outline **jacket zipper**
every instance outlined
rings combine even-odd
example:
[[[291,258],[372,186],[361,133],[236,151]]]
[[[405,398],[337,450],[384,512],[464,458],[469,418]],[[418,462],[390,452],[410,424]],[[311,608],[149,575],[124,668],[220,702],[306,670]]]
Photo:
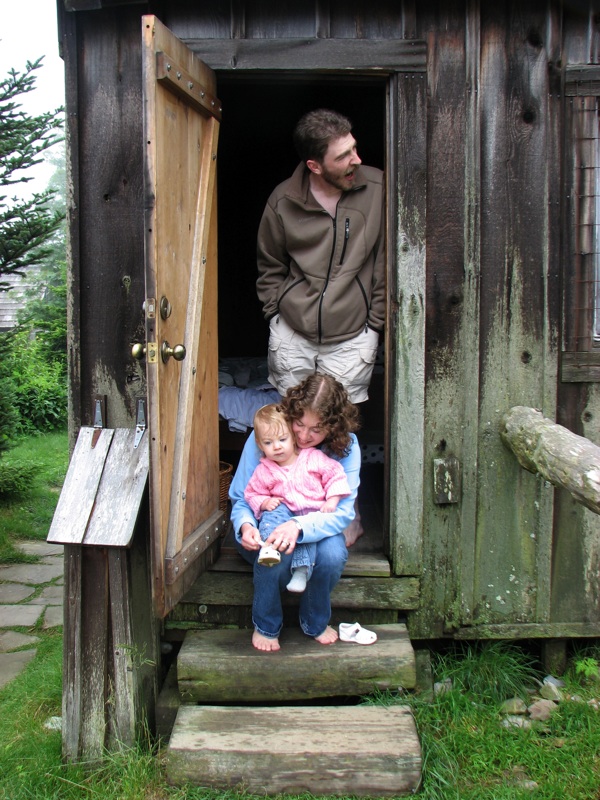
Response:
[[[350,230],[350,219],[346,217],[345,223],[344,242],[340,260],[340,265],[344,264],[343,263],[349,238]]]
[[[336,217],[332,218],[333,236],[333,243],[329,261],[327,274],[319,302],[318,319],[318,340],[320,344],[322,340],[322,306],[325,293],[329,282],[336,245],[337,224]]]

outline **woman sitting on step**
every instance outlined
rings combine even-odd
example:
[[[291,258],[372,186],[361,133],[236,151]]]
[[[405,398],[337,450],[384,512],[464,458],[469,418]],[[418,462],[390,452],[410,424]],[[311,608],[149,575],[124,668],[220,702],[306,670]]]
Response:
[[[273,566],[260,565],[256,559],[263,544],[254,515],[244,498],[244,490],[261,457],[253,431],[246,442],[229,493],[232,504],[231,518],[239,552],[254,567],[253,632],[252,645],[259,650],[275,651],[280,649],[278,638],[283,624],[282,592],[291,579],[292,554],[297,543],[316,543],[316,556],[311,579],[300,597],[299,620],[303,632],[323,644],[333,644],[339,636],[329,625],[331,613],[330,595],[342,574],[348,556],[344,532],[354,520],[361,459],[360,448],[354,432],[358,427],[358,412],[341,384],[328,374],[315,373],[287,392],[281,403],[282,410],[291,425],[298,448],[319,447],[328,455],[340,462],[347,476],[351,494],[340,501],[335,512],[327,514],[318,511],[294,517],[273,530],[265,542],[281,552],[281,561]]]

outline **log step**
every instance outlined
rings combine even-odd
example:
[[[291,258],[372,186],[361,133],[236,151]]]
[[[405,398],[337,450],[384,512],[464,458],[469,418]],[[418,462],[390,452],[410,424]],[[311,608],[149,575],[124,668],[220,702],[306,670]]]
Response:
[[[420,781],[422,759],[420,746],[413,718],[409,709],[402,706],[257,707],[221,706],[183,706],[179,710],[166,755],[166,772],[169,783],[176,785],[190,784],[223,789],[241,789],[252,794],[303,794],[338,796],[379,797],[399,796],[416,792]]]
[[[288,701],[322,697],[361,696],[371,693],[375,689],[413,689],[416,684],[415,656],[405,624],[369,625],[378,634],[378,642],[369,646],[338,642],[327,647],[306,636],[298,629],[284,629],[280,638],[281,650],[273,653],[260,652],[252,647],[250,630],[220,629],[188,632],[178,655],[177,668],[179,690],[183,703],[206,703]]]

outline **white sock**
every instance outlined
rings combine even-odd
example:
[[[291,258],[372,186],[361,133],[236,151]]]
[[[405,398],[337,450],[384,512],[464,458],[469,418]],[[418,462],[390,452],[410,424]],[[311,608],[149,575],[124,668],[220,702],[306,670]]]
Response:
[[[306,587],[308,575],[308,567],[302,566],[293,570],[291,579],[286,588],[288,591],[296,593],[303,593]]]

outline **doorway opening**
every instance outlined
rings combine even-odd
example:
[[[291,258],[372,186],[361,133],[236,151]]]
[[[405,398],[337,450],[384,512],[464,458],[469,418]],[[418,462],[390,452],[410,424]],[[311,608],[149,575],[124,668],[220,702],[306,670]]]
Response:
[[[222,72],[217,75],[218,93],[223,109],[217,170],[219,253],[219,357],[226,370],[239,364],[244,374],[260,383],[266,364],[269,328],[263,317],[256,293],[256,234],[267,199],[276,185],[290,176],[299,162],[291,139],[294,126],[305,112],[322,107],[335,109],[351,119],[360,157],[365,164],[385,170],[387,90],[387,76],[302,75]],[[363,454],[359,503],[365,534],[357,543],[355,552],[381,552],[386,550],[384,532],[384,354],[381,346],[367,401],[361,405],[361,430],[357,433]],[[222,420],[220,424],[220,446],[222,457],[235,465],[248,433],[232,433],[230,425]]]

